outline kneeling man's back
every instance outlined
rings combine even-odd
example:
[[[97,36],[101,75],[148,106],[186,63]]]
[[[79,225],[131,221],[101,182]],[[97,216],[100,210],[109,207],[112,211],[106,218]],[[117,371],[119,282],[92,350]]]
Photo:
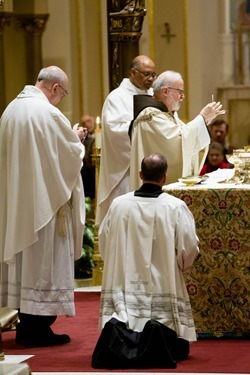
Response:
[[[141,333],[149,320],[157,321],[176,332],[177,337],[191,342],[196,340],[196,335],[189,298],[186,288],[183,273],[191,267],[198,252],[198,239],[196,235],[193,216],[184,202],[162,191],[162,187],[166,181],[167,162],[163,155],[155,154],[143,158],[140,174],[143,184],[139,190],[120,196],[114,200],[99,230],[99,246],[101,255],[104,261],[104,267],[101,298],[101,307],[99,325],[100,329],[112,318],[125,323],[127,328]]]

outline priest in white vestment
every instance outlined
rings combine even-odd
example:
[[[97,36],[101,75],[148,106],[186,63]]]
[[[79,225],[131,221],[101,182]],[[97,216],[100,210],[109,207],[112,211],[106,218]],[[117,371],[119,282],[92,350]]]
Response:
[[[153,94],[151,87],[154,80],[156,78],[154,62],[146,56],[140,55],[133,60],[130,71],[130,78],[124,78],[119,87],[113,90],[107,97],[103,105],[101,122],[102,122],[101,154],[99,183],[96,216],[96,225],[99,225],[104,217],[112,201],[115,197],[123,194],[129,191],[129,175],[130,153],[130,141],[128,135],[128,129],[133,117],[133,96],[139,94]]]
[[[99,243],[100,253],[104,261],[102,285],[99,327],[102,328],[112,318],[125,323],[128,329],[141,332],[149,320],[157,321],[176,332],[177,337],[192,342],[196,340],[196,333],[189,298],[184,279],[183,273],[189,271],[199,251],[194,219],[185,202],[162,191],[162,187],[166,182],[167,161],[163,155],[154,154],[145,157],[142,161],[140,174],[143,184],[138,190],[126,194],[117,198],[113,201],[109,210],[99,229]]]
[[[207,126],[217,115],[225,113],[222,109],[222,104],[213,102],[204,107],[195,119],[186,124],[179,119],[177,113],[185,96],[184,93],[184,83],[180,74],[172,71],[166,71],[159,75],[153,84],[154,96],[148,106],[139,99],[139,103],[135,102],[135,107],[134,119],[132,129],[130,129],[131,137],[130,185],[131,190],[137,189],[140,185],[140,181],[138,172],[142,158],[151,153],[161,153],[167,158],[169,167],[168,179],[168,183],[178,182],[178,178],[190,175],[198,175],[204,163],[205,158],[207,154],[210,138]],[[200,161],[200,152],[203,152],[203,156]],[[165,109],[160,108],[164,105]],[[135,101],[139,98],[135,97]]]
[[[74,297],[74,259],[81,256],[83,234],[85,219],[85,207],[83,187],[80,173],[84,151],[83,141],[86,135],[82,128],[72,129],[69,120],[54,106],[67,95],[68,77],[59,67],[52,66],[41,69],[35,86],[27,85],[5,110],[0,120],[0,223],[1,289],[0,305],[18,309],[20,322],[17,326],[16,343],[30,346],[43,346],[64,344],[71,340],[67,334],[54,334],[50,327],[58,315],[66,315],[71,316],[75,314]]]

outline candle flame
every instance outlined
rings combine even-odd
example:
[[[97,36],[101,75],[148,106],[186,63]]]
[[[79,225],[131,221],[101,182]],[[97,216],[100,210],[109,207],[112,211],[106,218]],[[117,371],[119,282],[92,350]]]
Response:
[[[96,118],[96,128],[99,129],[100,127],[100,118],[98,115]]]

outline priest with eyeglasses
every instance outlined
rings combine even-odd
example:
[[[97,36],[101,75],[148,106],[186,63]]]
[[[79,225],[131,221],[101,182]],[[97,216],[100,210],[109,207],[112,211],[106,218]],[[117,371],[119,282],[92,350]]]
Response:
[[[218,115],[225,113],[220,102],[213,101],[207,104],[194,119],[186,124],[178,117],[178,112],[185,97],[184,90],[184,82],[180,73],[172,71],[165,71],[156,78],[153,83],[154,96],[142,95],[134,96],[134,118],[130,125],[129,132],[131,141],[130,182],[131,191],[140,186],[140,180],[138,175],[141,159],[146,155],[155,152],[161,153],[167,158],[169,165],[168,183],[178,182],[178,178],[193,175],[198,175],[204,163],[210,141],[210,137],[207,127]],[[203,150],[203,157],[200,162],[200,154]]]

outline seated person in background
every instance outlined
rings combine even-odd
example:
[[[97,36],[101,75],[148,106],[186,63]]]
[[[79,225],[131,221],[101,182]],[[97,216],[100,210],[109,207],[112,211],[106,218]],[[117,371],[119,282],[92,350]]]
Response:
[[[98,361],[102,352],[103,358],[111,358],[110,362],[104,364],[110,368],[114,366],[124,367],[128,366],[156,367],[167,366],[167,349],[165,353],[162,348],[167,346],[174,360],[187,359],[189,351],[189,342],[196,341],[196,335],[189,298],[184,279],[183,272],[190,269],[199,251],[194,219],[186,204],[181,200],[162,191],[162,186],[166,184],[167,160],[162,154],[152,154],[142,159],[140,175],[143,185],[137,190],[118,197],[114,199],[99,229],[99,248],[104,264],[101,297],[99,328],[104,328],[101,335],[92,359],[92,366],[101,368],[103,364]],[[159,337],[165,337],[164,342],[160,339],[154,343],[149,339],[147,345],[153,344],[142,352],[147,353],[142,364],[142,358],[136,356],[137,344],[126,351],[126,360],[115,363],[115,352],[121,361],[124,356],[124,348],[119,351],[119,345],[115,346],[114,336],[109,335],[108,327],[114,321],[126,331],[126,336],[132,334],[143,334],[148,325],[154,323],[161,327],[163,334]],[[174,336],[168,337],[169,333]]]
[[[224,149],[222,144],[218,142],[212,142],[209,147],[209,149],[207,159],[207,163],[204,164],[200,173],[202,175],[212,172],[220,168],[221,169],[229,168],[229,163],[224,161]]]
[[[208,126],[211,138],[211,142],[218,142],[222,144],[224,148],[223,153],[224,151],[224,161],[227,162],[226,155],[227,154],[232,154],[233,152],[233,146],[229,144],[228,137],[229,126],[227,122],[223,119],[219,119],[214,121]]]

